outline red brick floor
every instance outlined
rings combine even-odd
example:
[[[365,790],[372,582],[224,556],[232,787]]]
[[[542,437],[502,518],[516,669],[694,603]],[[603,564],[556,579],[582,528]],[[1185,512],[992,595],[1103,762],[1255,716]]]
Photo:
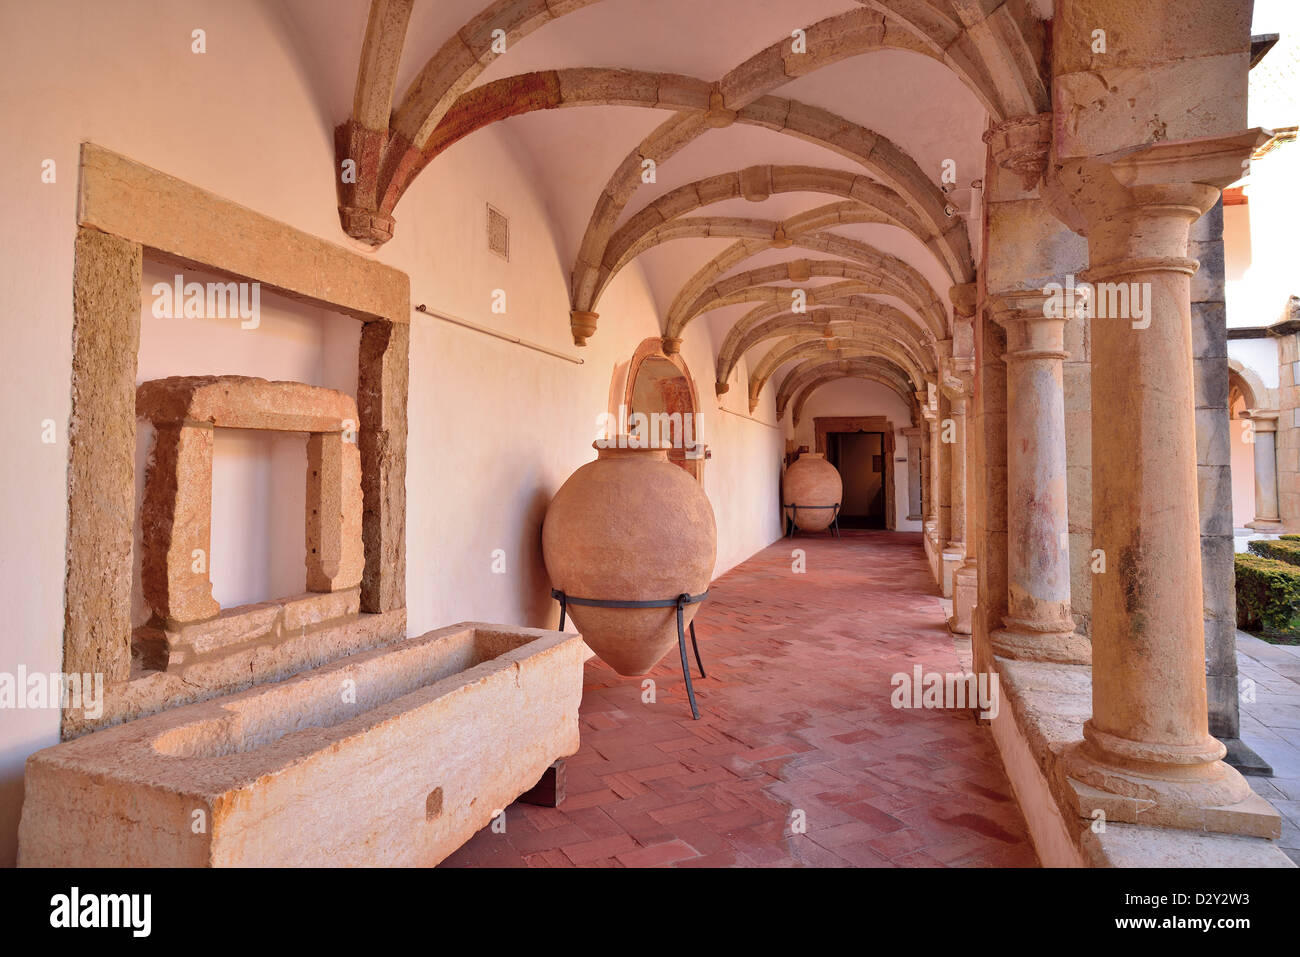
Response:
[[[559,810],[515,804],[506,810],[505,833],[482,830],[443,866],[904,866],[1037,866],[1037,861],[989,733],[965,711],[892,709],[890,676],[920,664],[925,671],[952,672],[960,668],[917,534],[846,531],[842,540],[803,536],[768,547],[714,583],[696,625],[708,678],[695,683],[702,717],[691,720],[675,651],[650,673],[657,686],[655,704],[642,703],[641,679],[620,677],[597,658],[587,663],[581,712],[581,750],[567,761],[567,798]],[[792,573],[792,548],[806,551],[806,574]]]

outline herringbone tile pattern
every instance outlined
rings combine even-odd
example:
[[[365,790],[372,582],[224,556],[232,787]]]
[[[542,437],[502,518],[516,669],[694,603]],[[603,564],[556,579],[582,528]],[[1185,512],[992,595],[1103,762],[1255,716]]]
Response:
[[[657,700],[643,704],[641,679],[622,678],[597,659],[588,662],[581,714],[582,747],[568,762],[568,797],[559,810],[516,804],[507,809],[504,834],[484,829],[446,862],[444,866],[1036,866],[1036,859],[989,733],[965,711],[893,709],[890,699],[894,673],[957,671],[959,667],[917,534],[846,531],[842,540],[803,536],[773,544],[716,582],[696,622],[708,677],[695,683],[702,719],[691,720],[675,652],[652,671]],[[791,572],[795,547],[806,552],[806,573]]]

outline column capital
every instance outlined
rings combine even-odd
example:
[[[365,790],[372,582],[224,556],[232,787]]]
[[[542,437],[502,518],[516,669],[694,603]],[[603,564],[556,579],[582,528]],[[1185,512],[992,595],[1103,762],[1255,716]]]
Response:
[[[1276,432],[1278,428],[1280,415],[1280,410],[1260,409],[1247,409],[1240,417],[1254,422],[1254,431],[1259,432]]]
[[[1069,205],[1067,223],[1089,237],[1093,278],[1100,279],[1112,269],[1120,270],[1129,263],[1135,263],[1144,271],[1194,271],[1196,261],[1187,259],[1187,227],[1215,204],[1223,187],[1241,178],[1252,151],[1270,138],[1266,132],[1257,128],[1224,136],[1152,143],[1108,154],[1066,161],[1054,173],[1061,199]]]
[[[973,393],[973,370],[951,369],[944,377],[941,383],[941,389],[951,404],[953,414],[964,414],[964,403]]]
[[[1012,117],[992,127],[983,134],[982,141],[988,145],[990,154],[997,165],[1018,175],[1026,192],[1034,188],[1045,171],[1051,147],[1051,130],[1052,112],[1037,114],[1030,114]]]
[[[1051,308],[1060,293],[1060,287],[1053,293],[1050,285],[1041,290],[1035,289],[1008,291],[990,297],[992,318],[1007,331],[1007,350],[1004,357],[1007,361],[1040,358],[1066,359],[1070,356],[1064,347],[1064,328],[1071,312],[1063,308]]]

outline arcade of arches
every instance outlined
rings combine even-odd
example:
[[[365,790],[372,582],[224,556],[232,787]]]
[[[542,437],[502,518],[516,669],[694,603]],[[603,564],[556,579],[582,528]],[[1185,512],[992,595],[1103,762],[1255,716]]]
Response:
[[[552,494],[590,451],[600,416],[661,412],[689,423],[701,445],[672,455],[712,502],[718,529],[716,612],[706,602],[697,622],[707,667],[711,627],[720,665],[696,692],[717,710],[700,755],[743,734],[717,723],[737,714],[783,743],[825,718],[810,703],[785,736],[757,693],[743,697],[747,675],[824,660],[852,669],[847,629],[881,627],[865,600],[798,664],[744,648],[747,630],[853,584],[853,564],[811,538],[806,578],[783,572],[781,469],[838,430],[880,432],[881,531],[852,531],[842,541],[863,563],[898,561],[918,635],[895,609],[888,628],[863,645],[863,669],[893,642],[950,653],[973,675],[996,676],[1002,700],[991,721],[962,718],[962,746],[998,755],[988,786],[1015,798],[1017,821],[998,826],[1043,865],[1287,866],[1281,815],[1238,771],[1241,743],[1232,569],[1230,411],[1268,407],[1226,351],[1221,193],[1274,133],[1246,122],[1252,0],[418,0],[139,5],[112,28],[92,3],[7,12],[9,24],[85,65],[85,89],[51,94],[29,62],[1,65],[6,84],[48,109],[25,149],[58,159],[58,180],[13,200],[31,222],[31,251],[10,254],[9,269],[47,256],[67,269],[32,269],[49,288],[19,294],[25,313],[65,317],[53,330],[24,331],[10,355],[47,356],[8,405],[62,422],[106,397],[79,353],[68,353],[75,305],[56,278],[110,253],[96,241],[138,243],[133,276],[144,270],[136,383],[164,375],[262,375],[354,396],[362,433],[354,613],[398,621],[407,635],[461,620],[554,629],[539,528]],[[24,560],[75,597],[77,550],[99,541],[67,514],[70,459],[4,478],[10,501],[29,501],[6,542],[51,541]],[[204,266],[215,276],[266,278],[260,330],[149,315],[151,280]],[[65,622],[62,590],[8,596],[32,671],[110,661],[100,633]],[[648,786],[618,760],[654,743],[614,735],[617,688],[636,701],[636,684],[588,662],[583,740],[589,732],[610,772],[590,789],[616,802],[644,795]],[[21,758],[85,729],[25,714],[5,732],[0,844],[13,854],[23,785]],[[212,584],[222,606],[267,599],[216,562],[245,489],[222,484],[232,454],[218,436],[211,498]],[[171,203],[199,204],[181,230],[248,214],[232,242],[213,241],[210,259],[143,223]],[[113,207],[113,182],[167,175],[149,207]],[[211,131],[167,137],[154,128],[170,109],[192,117],[201,103]],[[126,62],[163,48],[147,90]],[[77,285],[75,322],[113,282]],[[93,52],[82,38],[113,29],[118,53]],[[132,628],[146,627],[147,600],[122,600]],[[580,750],[570,773],[591,778],[598,758]],[[860,686],[888,706],[889,673]],[[761,579],[772,575],[782,612],[763,605]],[[1260,520],[1277,519],[1277,490],[1264,488]],[[238,546],[275,555],[264,528]],[[243,265],[237,247],[265,249],[272,260]],[[689,714],[659,741],[690,738]],[[625,853],[659,846],[652,839],[617,845]],[[190,33],[205,29],[206,52],[191,50]]]

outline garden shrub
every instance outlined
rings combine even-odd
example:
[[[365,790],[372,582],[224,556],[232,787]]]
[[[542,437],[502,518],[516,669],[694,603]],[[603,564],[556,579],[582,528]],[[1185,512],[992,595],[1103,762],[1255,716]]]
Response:
[[[1244,630],[1293,635],[1300,634],[1300,566],[1258,554],[1237,553],[1235,557],[1237,625]],[[1251,546],[1258,544],[1272,544],[1276,543],[1251,542]]]

